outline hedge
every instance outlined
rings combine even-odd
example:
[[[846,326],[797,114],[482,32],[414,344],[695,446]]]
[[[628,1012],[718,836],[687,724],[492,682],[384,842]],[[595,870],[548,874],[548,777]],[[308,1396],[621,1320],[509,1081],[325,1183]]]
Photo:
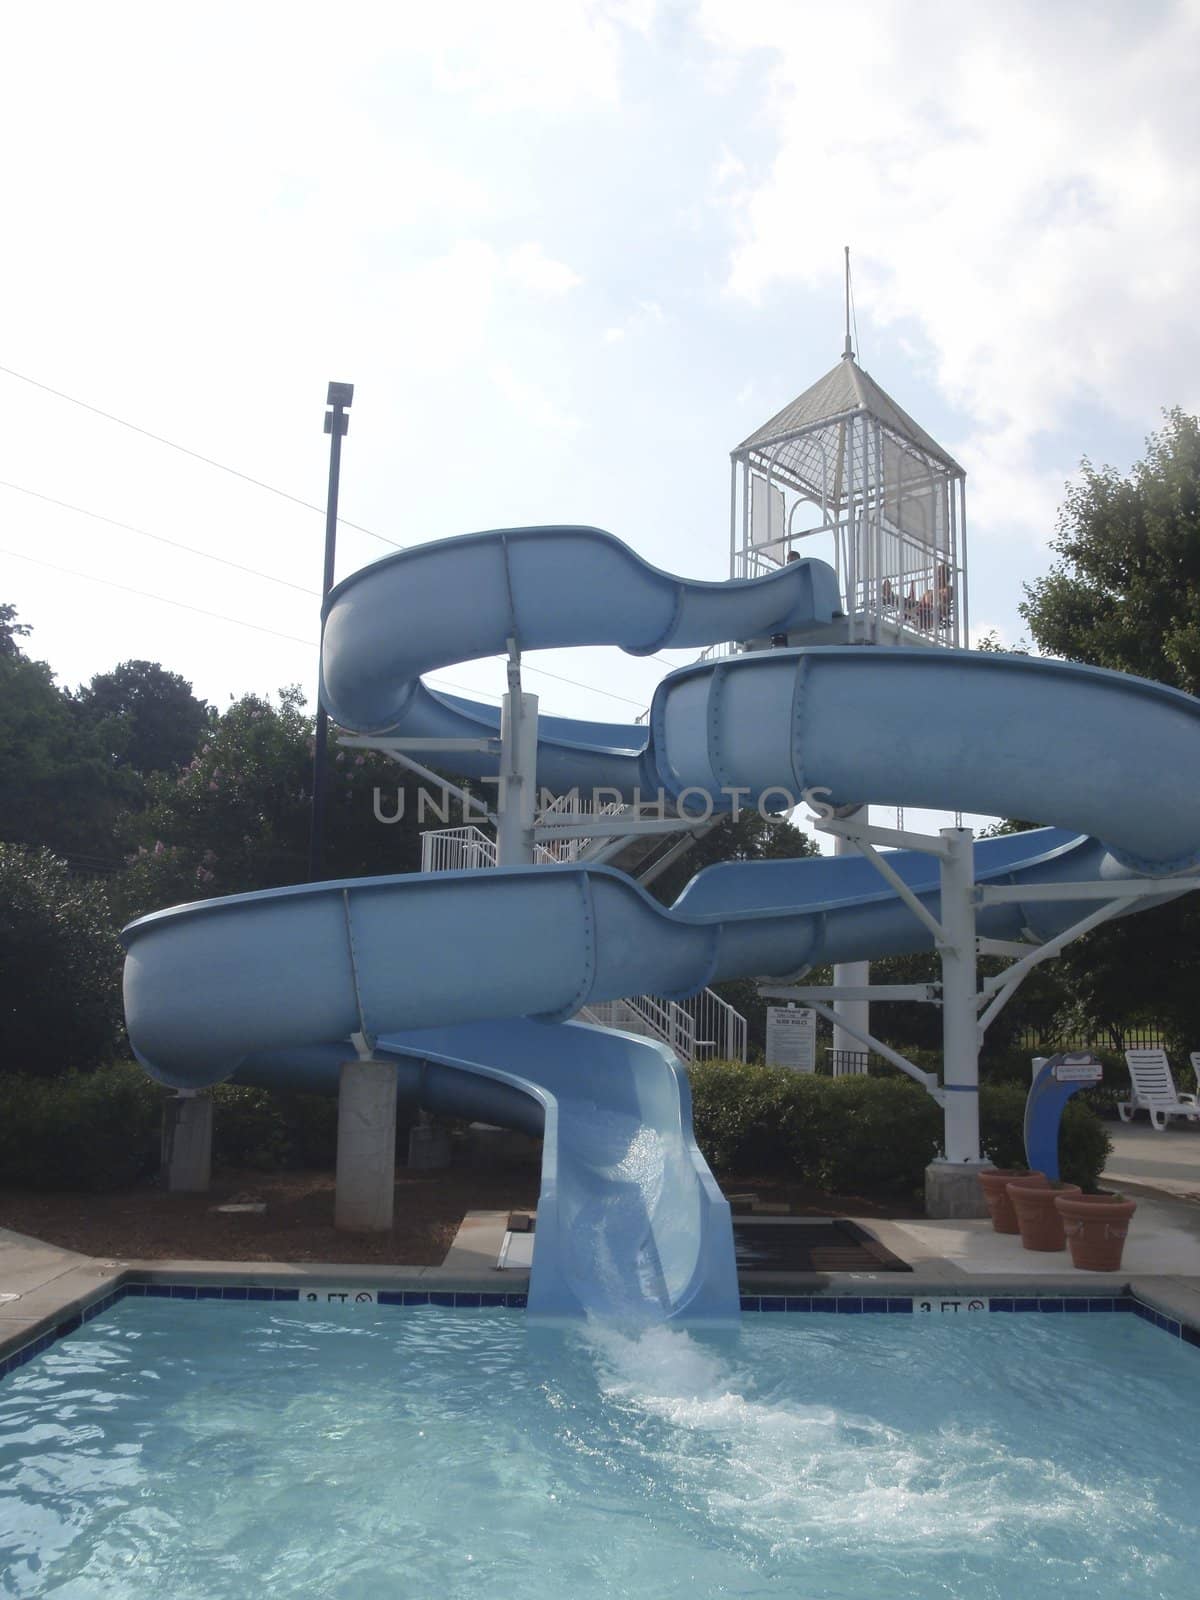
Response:
[[[723,1175],[774,1176],[833,1194],[873,1191],[911,1194],[922,1187],[924,1169],[937,1153],[942,1131],[942,1111],[919,1087],[901,1076],[829,1079],[765,1067],[718,1062],[698,1064],[690,1071],[697,1141],[713,1168]],[[70,1073],[56,1079],[0,1074],[0,1186],[39,1189],[119,1190],[153,1178],[158,1171],[163,1090],[134,1063],[117,1063],[90,1073]],[[214,1163],[262,1170],[333,1167],[336,1147],[336,1097],[220,1086],[215,1090]],[[1025,1089],[1017,1084],[984,1085],[981,1089],[981,1128],[985,1152],[999,1166],[1022,1166]],[[1063,1177],[1094,1189],[1111,1145],[1096,1113],[1076,1099],[1066,1107],[1059,1146]]]
[[[943,1111],[915,1084],[901,1076],[828,1078],[761,1066],[708,1061],[690,1068],[696,1140],[713,1169],[721,1175],[772,1176],[830,1193],[882,1192],[911,1193],[922,1188],[925,1168],[938,1153],[943,1131]],[[986,1156],[999,1166],[1023,1166],[1024,1088],[1014,1084],[984,1085],[980,1092],[981,1140]],[[1065,1110],[1060,1138],[1060,1163],[1064,1179],[1094,1190],[1107,1158],[1111,1142],[1092,1109],[1073,1101]]]
[[[127,1188],[154,1175],[159,1167],[163,1100],[166,1092],[133,1063],[124,1061],[88,1073],[72,1071],[51,1079],[32,1075],[0,1074],[0,1186],[12,1188],[101,1191]]]
[[[91,1067],[111,1056],[118,1047],[123,1028],[120,992],[121,950],[104,892],[98,883],[72,873],[65,862],[45,850],[30,850],[0,841],[0,1071],[56,1078],[70,1067]]]
[[[125,1189],[157,1177],[160,1165],[163,1102],[171,1092],[155,1082],[134,1062],[118,1062],[90,1072],[71,1071],[53,1079],[29,1074],[0,1074],[0,1188],[101,1191]],[[213,1166],[268,1171],[284,1169],[333,1169],[336,1157],[337,1096],[260,1090],[225,1083],[214,1088]],[[407,1139],[408,1125],[403,1110],[398,1120],[398,1143]]]

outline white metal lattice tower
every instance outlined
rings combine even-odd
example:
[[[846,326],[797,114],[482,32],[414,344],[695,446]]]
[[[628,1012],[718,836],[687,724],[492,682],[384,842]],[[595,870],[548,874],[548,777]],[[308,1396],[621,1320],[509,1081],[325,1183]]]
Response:
[[[777,569],[792,555],[819,556],[835,567],[843,598],[846,643],[968,646],[965,498],[965,473],[952,457],[895,403],[855,361],[848,340],[845,354],[833,369],[743,441],[732,453],[730,548],[730,577],[756,577]]]

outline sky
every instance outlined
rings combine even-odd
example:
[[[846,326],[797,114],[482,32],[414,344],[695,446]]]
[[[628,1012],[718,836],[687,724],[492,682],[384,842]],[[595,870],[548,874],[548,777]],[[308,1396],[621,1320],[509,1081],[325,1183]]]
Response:
[[[29,646],[70,688],[130,657],[162,661],[211,702],[315,680],[323,516],[46,392],[71,396],[320,507],[325,490],[324,398],[329,379],[356,384],[342,483],[339,577],[400,545],[488,527],[573,521],[607,527],[656,564],[691,577],[727,576],[729,449],[835,363],[842,349],[842,245],[852,246],[860,363],[966,467],[973,626],[1017,643],[1022,587],[1049,567],[1057,506],[1082,457],[1128,469],[1168,406],[1200,410],[1200,334],[1193,307],[1200,270],[1200,2],[811,5],[808,0],[457,0],[454,6],[278,3],[43,4],[6,10],[0,92],[3,338],[0,342],[0,594],[34,630]],[[663,663],[592,650],[539,655],[526,683],[558,714],[621,720],[647,704]],[[461,665],[435,679],[498,698],[503,669],[496,662]]]

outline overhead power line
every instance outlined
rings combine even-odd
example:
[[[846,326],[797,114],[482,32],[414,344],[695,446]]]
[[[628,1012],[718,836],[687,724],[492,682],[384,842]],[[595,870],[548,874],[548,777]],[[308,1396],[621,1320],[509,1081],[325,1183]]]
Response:
[[[143,598],[165,604],[303,645],[308,649],[317,650],[317,641],[284,633],[259,624],[159,595],[22,553],[0,548],[0,553],[72,577],[95,583]],[[499,696],[474,688],[442,679],[437,686],[488,699],[499,700]],[[431,677],[430,682],[439,682]]]
[[[241,572],[290,588],[305,595],[319,598],[318,591],[292,582],[286,579],[243,564],[228,558],[135,526],[92,510],[66,502],[49,495],[0,478],[0,487],[7,488],[54,506],[136,535],[229,567]]]
[[[636,706],[640,709],[645,709],[644,700],[636,700],[609,690],[600,689],[532,665],[523,659],[522,670],[532,672],[581,689]]]
[[[315,598],[317,591],[225,557],[144,529],[8,480],[0,479],[0,486],[123,531],[148,539]],[[128,586],[13,552],[5,552],[63,573],[110,586],[146,598],[192,610],[259,631],[276,632],[251,623]],[[585,683],[526,662],[526,670],[582,690],[626,703],[644,709],[642,701]],[[277,634],[294,642],[309,643],[297,636]]]
[[[8,549],[0,549],[0,553],[69,576],[82,579],[143,598],[148,599],[301,644],[313,649],[317,648],[315,641],[301,638],[258,624],[130,586]]]
[[[324,515],[325,507],[309,502],[278,487],[143,427],[1,364],[0,372],[160,444],[300,506]],[[366,527],[343,518],[338,518],[340,525],[354,530],[396,549],[403,549],[402,545]]]

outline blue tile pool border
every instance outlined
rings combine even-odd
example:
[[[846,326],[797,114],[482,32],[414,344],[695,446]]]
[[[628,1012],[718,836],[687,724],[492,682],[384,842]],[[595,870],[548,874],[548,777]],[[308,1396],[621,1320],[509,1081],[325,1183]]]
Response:
[[[71,1312],[49,1328],[0,1358],[0,1380],[30,1362],[57,1342],[126,1298],[273,1303],[353,1304],[357,1300],[383,1307],[469,1309],[526,1309],[526,1293],[403,1289],[335,1290],[253,1285],[134,1282],[121,1284]],[[740,1295],[741,1312],[755,1314],[910,1315],[917,1319],[926,1315],[1031,1314],[1133,1314],[1162,1332],[1200,1349],[1200,1329],[1163,1313],[1128,1291],[1113,1295],[935,1295],[917,1296],[824,1294],[816,1295]]]

